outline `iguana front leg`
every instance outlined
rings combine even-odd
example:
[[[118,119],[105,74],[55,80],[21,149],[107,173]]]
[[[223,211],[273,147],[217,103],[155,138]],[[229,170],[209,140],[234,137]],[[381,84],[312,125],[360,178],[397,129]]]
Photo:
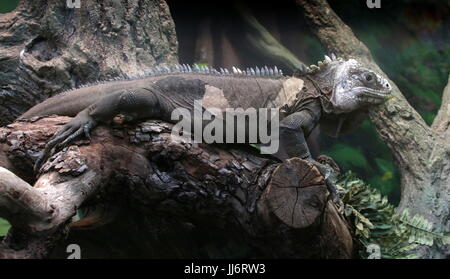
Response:
[[[139,111],[140,117],[145,117],[154,114],[157,104],[157,100],[152,92],[143,89],[142,92],[128,91],[123,91],[106,96],[82,111],[74,118],[60,129],[47,144],[43,152],[36,162],[34,168],[36,172],[47,158],[52,155],[55,150],[59,150],[67,145],[76,138],[83,134],[90,138],[89,132],[99,123],[110,120],[119,113],[134,112]]]
[[[324,177],[328,190],[329,190],[331,199],[337,204],[341,205],[341,202],[339,198],[339,193],[335,185],[331,180],[332,169],[329,167],[314,160],[311,155],[305,138],[305,134],[309,134],[316,125],[320,117],[320,111],[312,109],[305,109],[287,116],[280,123],[280,130],[279,134],[280,140],[280,147],[278,152],[274,156],[283,161],[293,157],[298,157],[308,161],[317,167]]]

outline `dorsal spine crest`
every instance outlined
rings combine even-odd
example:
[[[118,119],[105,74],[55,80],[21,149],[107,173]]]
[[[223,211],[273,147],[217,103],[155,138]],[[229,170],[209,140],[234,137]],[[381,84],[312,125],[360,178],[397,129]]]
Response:
[[[114,77],[106,80],[101,80],[96,82],[88,83],[63,91],[62,94],[76,89],[88,87],[115,81],[120,81],[135,80],[149,77],[169,74],[186,73],[193,73],[210,75],[225,76],[257,77],[278,78],[283,77],[283,73],[282,70],[277,68],[276,66],[272,68],[265,66],[261,68],[256,67],[243,70],[233,66],[231,71],[225,68],[219,68],[219,70],[209,66],[196,64],[192,65],[186,64],[177,64],[171,65],[156,66],[141,73],[137,74]]]

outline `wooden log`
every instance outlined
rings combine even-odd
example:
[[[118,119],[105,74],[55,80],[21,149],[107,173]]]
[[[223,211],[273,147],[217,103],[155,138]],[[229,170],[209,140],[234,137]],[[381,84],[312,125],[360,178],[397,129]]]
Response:
[[[308,162],[298,158],[292,158],[285,163],[278,166],[272,175],[271,181],[266,189],[264,199],[266,199],[271,211],[282,221],[287,225],[294,228],[306,228],[318,222],[323,213],[323,209],[327,201],[328,192],[325,183],[324,179],[317,168]]]
[[[0,257],[63,257],[67,243],[81,243],[85,257],[116,257],[115,251],[120,250],[120,257],[231,257],[239,253],[246,257],[346,258],[352,255],[352,239],[345,221],[337,212],[334,205],[327,199],[328,193],[318,169],[295,157],[282,164],[260,155],[257,150],[247,146],[237,146],[194,144],[175,140],[171,135],[171,125],[163,122],[149,121],[137,124],[119,124],[115,122],[110,126],[101,126],[94,129],[91,141],[81,139],[49,158],[35,180],[29,176],[36,157],[54,132],[71,118],[65,117],[49,117],[28,121],[16,122],[0,129],[0,146],[7,163],[4,167],[24,170],[18,173],[22,180],[3,168],[0,176],[2,180],[1,195],[7,192],[4,188],[13,189],[19,194],[10,196],[8,203],[0,198],[0,216],[12,221],[13,228],[3,240]],[[13,205],[21,202],[13,197],[24,197],[24,193],[34,193],[41,202],[30,201],[22,210],[35,218],[12,218]],[[123,244],[123,234],[131,231],[133,240]],[[72,221],[77,211],[86,213],[81,220]],[[47,208],[52,208],[52,213],[48,216]],[[9,182],[8,177],[20,182]],[[80,231],[80,227],[90,230]]]

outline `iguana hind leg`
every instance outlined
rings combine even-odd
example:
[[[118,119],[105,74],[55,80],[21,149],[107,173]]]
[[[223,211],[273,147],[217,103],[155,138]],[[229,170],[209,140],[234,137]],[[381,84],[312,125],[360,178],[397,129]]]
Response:
[[[109,95],[101,99],[96,103],[83,110],[74,118],[60,129],[47,144],[43,152],[36,162],[34,168],[36,173],[46,159],[53,155],[56,150],[60,150],[66,146],[72,141],[84,133],[88,139],[90,131],[100,122],[111,120],[113,117],[122,112],[132,112],[139,111],[141,117],[151,116],[157,109],[158,102],[153,93],[147,90],[142,90],[142,92],[137,92],[125,90],[117,93]]]

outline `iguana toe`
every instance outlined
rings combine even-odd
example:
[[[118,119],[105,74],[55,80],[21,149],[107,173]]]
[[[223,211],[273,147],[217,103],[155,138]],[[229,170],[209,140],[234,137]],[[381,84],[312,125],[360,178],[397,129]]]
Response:
[[[86,138],[90,140],[91,140],[90,131],[92,130],[93,126],[94,125],[92,125],[87,124],[83,126],[83,131],[85,135]]]
[[[42,164],[58,150],[60,150],[66,146],[72,141],[84,133],[89,140],[90,138],[89,132],[96,126],[96,121],[89,117],[82,117],[76,116],[73,120],[66,124],[63,128],[56,132],[52,139],[47,143],[41,155],[37,160],[34,167],[35,172],[39,171]]]
[[[341,199],[340,200],[340,195],[339,191],[334,183],[328,178],[326,181],[327,188],[330,194],[329,198],[331,199],[338,208],[339,209],[343,209],[344,205]]]
[[[39,156],[34,165],[34,169],[33,167],[35,173],[37,173],[39,170],[41,166],[44,159],[44,153],[42,152],[43,153]]]
[[[336,186],[332,179],[331,180],[332,174],[337,170],[333,167],[327,164],[323,164],[309,157],[308,161],[318,168],[318,169],[324,177],[325,179],[325,183],[330,194],[329,197],[338,207],[339,208],[343,208],[343,204],[340,198],[339,191]]]
[[[58,141],[60,142],[56,145],[56,149],[59,150],[65,147],[68,143],[72,141],[79,136],[84,133],[84,128],[82,127],[65,137],[61,137]]]

